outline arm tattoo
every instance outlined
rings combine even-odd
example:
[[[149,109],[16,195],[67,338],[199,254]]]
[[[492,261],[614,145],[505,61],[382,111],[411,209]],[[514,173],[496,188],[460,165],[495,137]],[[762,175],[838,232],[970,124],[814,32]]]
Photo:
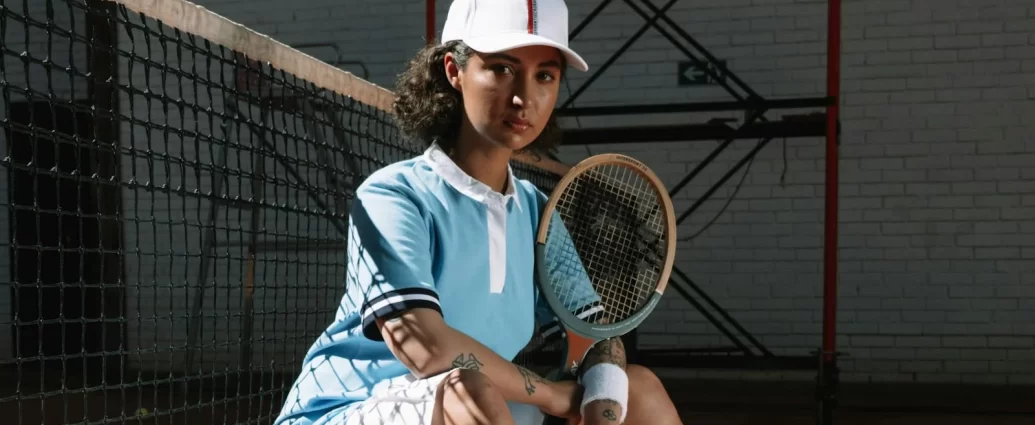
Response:
[[[456,357],[452,363],[452,367],[456,368],[478,370],[480,370],[480,367],[484,365],[477,359],[473,353],[470,353],[466,359],[465,358],[464,354],[461,354],[457,357]]]
[[[521,375],[522,375],[527,393],[530,395],[534,394],[536,388],[535,383],[544,383],[545,381],[543,378],[531,371],[519,365],[515,365]]]
[[[615,338],[601,341],[592,348],[587,356],[586,365],[580,369],[585,370],[594,365],[600,363],[608,363],[616,365],[623,369],[626,369],[626,354],[621,339]]]
[[[618,407],[618,403],[612,400],[599,400],[598,402],[607,406],[601,412],[603,418],[607,419],[608,421],[615,422],[618,420],[618,416],[615,411]]]

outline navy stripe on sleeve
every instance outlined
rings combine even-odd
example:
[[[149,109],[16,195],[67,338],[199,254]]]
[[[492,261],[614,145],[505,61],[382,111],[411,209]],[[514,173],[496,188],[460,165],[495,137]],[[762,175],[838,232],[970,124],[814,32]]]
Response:
[[[441,308],[437,293],[431,289],[419,287],[413,288],[404,288],[383,294],[368,300],[363,306],[361,312],[364,336],[369,339],[379,341],[383,340],[382,336],[377,328],[376,318],[390,318],[413,308],[428,308],[441,313]]]

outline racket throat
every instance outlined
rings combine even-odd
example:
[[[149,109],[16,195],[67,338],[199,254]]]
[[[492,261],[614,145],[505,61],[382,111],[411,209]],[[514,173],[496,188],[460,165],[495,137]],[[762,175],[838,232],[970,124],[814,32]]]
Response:
[[[579,369],[590,349],[595,345],[596,341],[592,339],[584,337],[570,330],[566,330],[566,335],[568,343],[567,357],[563,366],[564,373],[574,376],[577,376]]]

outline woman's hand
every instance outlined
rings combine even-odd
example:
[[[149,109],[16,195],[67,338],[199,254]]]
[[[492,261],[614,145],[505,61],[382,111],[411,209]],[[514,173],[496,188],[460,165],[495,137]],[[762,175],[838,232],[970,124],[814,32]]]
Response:
[[[583,393],[582,387],[573,380],[566,380],[550,383],[551,393],[549,404],[543,409],[543,413],[552,416],[563,419],[569,424],[578,424],[581,420],[580,409]]]

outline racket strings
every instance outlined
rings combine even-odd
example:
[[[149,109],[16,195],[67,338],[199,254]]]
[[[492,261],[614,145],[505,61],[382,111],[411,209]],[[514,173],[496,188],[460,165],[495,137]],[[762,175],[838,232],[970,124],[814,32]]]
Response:
[[[662,230],[660,217],[644,216],[641,209],[654,193],[651,187],[628,167],[614,167],[620,170],[615,179],[608,179],[606,175],[593,176],[605,183],[605,200],[607,194],[617,194],[612,205],[607,206],[608,210],[616,213],[616,217],[623,226],[613,226],[608,247],[615,247],[626,252],[600,254],[601,259],[611,262],[604,269],[608,271],[633,271],[634,275],[630,277],[631,282],[609,280],[610,285],[600,285],[600,289],[604,291],[603,298],[618,305],[615,314],[621,316],[615,319],[623,319],[638,310],[646,301],[657,282],[660,271],[660,262],[654,262],[655,267],[641,267],[638,262],[650,257],[634,251],[642,245],[637,234],[641,229],[650,228],[651,221],[655,221],[654,231],[658,232]],[[622,190],[629,187],[633,190]]]
[[[642,308],[659,282],[665,249],[665,223],[661,211],[661,199],[655,188],[629,167],[620,165],[603,165],[589,170],[572,181],[558,201],[556,208],[557,215],[548,230],[548,254],[557,274],[567,278],[553,279],[554,290],[567,308],[585,321],[617,322],[624,320]],[[595,298],[601,302],[595,309],[586,301]]]

